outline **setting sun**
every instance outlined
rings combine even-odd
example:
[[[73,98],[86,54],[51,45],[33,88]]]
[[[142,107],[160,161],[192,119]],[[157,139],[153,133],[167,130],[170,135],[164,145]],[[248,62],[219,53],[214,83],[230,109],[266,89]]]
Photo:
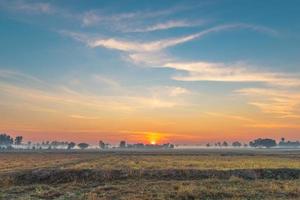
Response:
[[[161,140],[161,135],[158,133],[148,133],[147,138],[147,140],[150,144],[155,145]]]
[[[155,142],[157,141],[153,140],[149,142],[151,143],[149,144],[155,145],[157,143]]]

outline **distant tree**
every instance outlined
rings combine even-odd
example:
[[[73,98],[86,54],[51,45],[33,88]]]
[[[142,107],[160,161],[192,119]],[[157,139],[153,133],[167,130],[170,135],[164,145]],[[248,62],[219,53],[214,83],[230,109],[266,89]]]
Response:
[[[210,147],[210,143],[208,143],[207,142],[206,147]]]
[[[248,144],[245,143],[243,146],[246,147],[248,147]]]
[[[21,136],[16,136],[15,141],[15,145],[20,145],[22,143],[23,137]]]
[[[281,140],[278,145],[280,146],[284,146],[288,143],[285,142],[285,138],[282,137]]]
[[[104,142],[101,140],[99,142],[99,148],[101,149],[105,149],[105,145],[106,146]]]
[[[6,134],[0,134],[0,145],[2,145],[11,146],[13,143],[13,138],[10,136]]]
[[[277,145],[275,140],[267,138],[265,139],[260,138],[258,139],[257,139],[253,141],[252,141],[248,144],[252,147],[264,147],[269,148],[273,147]]]
[[[69,150],[74,148],[76,145],[74,142],[71,142],[67,144],[67,146],[68,144],[67,149],[69,149]]]
[[[241,147],[242,145],[240,142],[236,141],[232,143],[232,146],[235,147]]]
[[[298,141],[288,141],[287,144],[288,147],[295,147],[293,148],[297,147],[300,147],[300,142]]]
[[[119,147],[122,148],[126,148],[126,141],[120,141],[120,143]]]
[[[228,144],[225,140],[222,144],[222,146],[227,147],[228,145]]]
[[[298,141],[286,141],[284,140],[286,139],[282,138],[278,145],[282,147],[285,147],[296,148],[300,146],[300,142]]]
[[[32,142],[30,141],[28,141],[27,143],[27,147],[29,150]]]
[[[58,141],[52,141],[51,146],[53,146],[55,149],[59,146],[60,142]]]
[[[84,143],[79,143],[77,146],[81,149],[86,149],[89,145],[90,144]]]

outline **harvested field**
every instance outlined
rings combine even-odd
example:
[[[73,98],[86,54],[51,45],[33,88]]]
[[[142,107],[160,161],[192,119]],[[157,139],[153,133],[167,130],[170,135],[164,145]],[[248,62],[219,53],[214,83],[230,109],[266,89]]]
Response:
[[[41,199],[57,199],[61,200],[72,199],[84,200],[107,199],[115,200],[116,199],[129,200],[148,199],[174,199],[178,200],[187,199],[267,199],[292,199],[296,200],[300,198],[299,180],[290,181],[274,180],[263,180],[247,181],[237,178],[233,178],[229,180],[220,180],[216,179],[184,181],[171,181],[155,180],[157,181],[142,180],[134,181],[136,180],[116,181],[106,182],[97,184],[89,183],[85,183],[85,184],[73,182],[66,184],[35,184],[23,186],[15,186],[1,189],[1,194],[3,199],[14,199],[19,200],[30,199],[34,200]]]
[[[0,154],[0,199],[133,199],[300,199],[300,155],[298,151],[277,152],[269,151],[247,151],[243,152],[225,151],[204,151],[145,152],[64,152],[42,152],[38,153],[30,152],[23,153],[15,152]]]

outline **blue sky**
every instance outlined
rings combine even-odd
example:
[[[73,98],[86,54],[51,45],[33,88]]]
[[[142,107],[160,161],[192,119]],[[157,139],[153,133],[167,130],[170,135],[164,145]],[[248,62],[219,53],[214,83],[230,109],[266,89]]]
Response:
[[[241,134],[250,130],[258,134],[264,133],[279,136],[279,132],[286,131],[294,138],[299,137],[300,103],[300,57],[300,26],[299,1],[176,1],[46,1],[0,0],[0,74],[0,109],[3,113],[1,129],[13,132],[28,132],[29,137],[42,138],[42,132],[84,132],[93,131],[114,133],[122,135],[130,132],[147,133],[153,131],[178,136],[179,140],[189,136],[205,140],[208,133],[214,135],[213,139],[221,138],[220,129],[198,126],[191,128],[186,119],[196,122],[200,120],[217,126],[228,119],[230,125],[223,127],[225,132],[236,132],[232,137],[245,137]],[[183,126],[171,127],[174,122],[182,122]],[[17,113],[25,113],[33,118],[27,118]],[[84,121],[80,127],[75,120]],[[129,125],[132,121],[142,125]],[[114,124],[111,127],[97,124]],[[153,116],[159,116],[155,121]],[[109,136],[99,134],[105,138]]]

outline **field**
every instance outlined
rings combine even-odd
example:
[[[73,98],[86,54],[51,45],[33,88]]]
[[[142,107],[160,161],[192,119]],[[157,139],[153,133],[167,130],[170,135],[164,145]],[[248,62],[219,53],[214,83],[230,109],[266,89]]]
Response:
[[[128,151],[82,152],[77,151],[67,152],[54,151],[50,152],[0,152],[0,199],[88,199],[92,200],[101,199],[232,199],[300,199],[300,150],[291,151],[283,150],[236,150],[232,149],[214,150],[200,150]]]

